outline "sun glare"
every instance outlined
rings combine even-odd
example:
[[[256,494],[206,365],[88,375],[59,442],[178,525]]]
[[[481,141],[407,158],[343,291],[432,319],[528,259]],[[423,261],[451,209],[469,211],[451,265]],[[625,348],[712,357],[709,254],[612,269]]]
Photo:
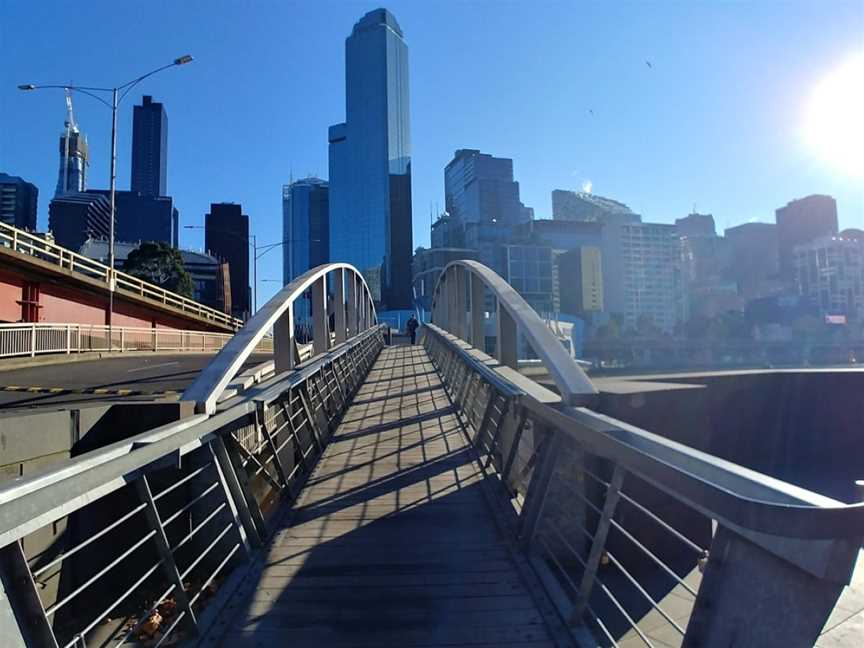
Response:
[[[807,144],[814,154],[837,171],[864,178],[864,53],[849,60],[816,85],[806,107],[804,126],[804,136]]]

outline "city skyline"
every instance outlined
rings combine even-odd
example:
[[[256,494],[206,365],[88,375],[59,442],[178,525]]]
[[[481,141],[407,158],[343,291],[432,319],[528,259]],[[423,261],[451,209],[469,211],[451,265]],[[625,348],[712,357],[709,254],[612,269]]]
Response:
[[[411,45],[414,210],[414,245],[429,245],[429,212],[443,209],[443,168],[457,148],[473,148],[513,160],[524,203],[534,208],[537,218],[551,218],[552,189],[577,189],[590,180],[596,193],[625,202],[648,221],[670,223],[693,210],[714,213],[719,230],[751,221],[773,222],[774,210],[797,198],[816,193],[836,197],[841,230],[864,223],[864,194],[859,181],[824,167],[799,144],[797,112],[810,88],[853,53],[864,12],[851,3],[838,3],[829,17],[803,5],[760,44],[749,43],[747,36],[775,17],[770,7],[660,8],[602,12],[596,7],[570,9],[544,5],[530,12],[517,7],[445,5],[440,17],[406,3],[388,3]],[[263,93],[266,74],[251,73],[241,94],[255,101],[229,96],[223,81],[245,61],[229,61],[224,43],[206,41],[201,34],[163,35],[150,46],[109,61],[101,54],[119,39],[136,39],[128,30],[110,36],[115,20],[94,21],[103,12],[97,3],[82,16],[94,35],[94,50],[63,58],[52,46],[40,55],[17,34],[4,34],[13,55],[1,75],[0,108],[3,120],[21,124],[0,134],[0,170],[21,176],[48,192],[56,175],[56,125],[62,118],[62,93],[29,99],[13,93],[16,84],[106,75],[160,59],[179,48],[193,53],[200,65],[188,79],[160,78],[158,85],[141,85],[140,94],[156,94],[172,113],[170,186],[186,223],[195,222],[213,201],[242,202],[262,243],[281,240],[280,185],[309,171],[327,177],[326,126],[342,119],[345,34],[370,5],[328,5],[328,12],[305,6],[291,8],[314,35],[314,55],[301,49],[308,36],[284,52],[265,24],[282,11],[274,5],[248,17],[223,4],[218,18],[240,20],[248,57],[281,53],[292,63],[279,73],[315,97],[302,111],[280,101],[280,92]],[[90,139],[90,187],[107,187],[108,140],[103,109],[83,98],[75,103],[77,120]],[[649,27],[662,18],[678,25],[710,25],[711,41],[687,63],[676,62],[674,53],[688,44],[687,36],[657,44]],[[464,40],[471,27],[486,18],[499,30],[520,24],[513,52],[485,51],[489,36],[477,34],[478,43]],[[119,114],[118,188],[129,175],[132,111],[128,105]],[[27,28],[48,32],[59,27],[51,15],[11,7]],[[818,27],[818,36],[793,54],[779,56],[785,40]],[[452,82],[463,92],[459,111],[433,98]],[[577,47],[561,41],[567,28],[586,33],[585,17],[595,18],[583,44]],[[260,278],[281,277],[278,255],[261,260]],[[441,48],[436,29],[467,47],[463,57]],[[560,64],[553,66],[523,49],[533,40],[543,40],[543,50]],[[639,109],[616,102],[625,90],[639,94]],[[520,100],[540,87],[556,101]],[[200,234],[185,232],[180,244],[202,247]],[[183,20],[192,10],[172,7],[164,11],[175,20]],[[452,79],[457,64],[474,85]],[[39,227],[46,227],[47,200],[39,206]],[[247,145],[246,158],[231,153],[238,142]],[[509,70],[525,92],[512,94]],[[714,65],[711,84],[696,78]],[[618,50],[601,45],[610,32]],[[260,303],[276,288],[262,285]],[[597,73],[618,81],[598,85]],[[634,110],[651,124],[635,124]],[[579,81],[585,74],[596,82],[589,86]],[[141,20],[147,25],[151,16],[141,8]],[[246,43],[253,28],[263,33]],[[227,145],[217,128],[229,130]],[[214,96],[220,96],[220,108],[213,111]],[[745,63],[755,71],[739,75]],[[520,51],[526,60],[512,66]],[[574,86],[560,85],[569,76]],[[635,36],[627,46],[621,38]]]

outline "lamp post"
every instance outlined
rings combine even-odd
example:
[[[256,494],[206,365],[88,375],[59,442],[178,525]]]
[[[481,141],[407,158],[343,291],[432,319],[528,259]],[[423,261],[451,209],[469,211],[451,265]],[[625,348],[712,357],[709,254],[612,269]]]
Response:
[[[18,89],[24,91],[30,91],[42,89],[61,89],[67,92],[74,91],[92,97],[111,109],[112,116],[111,137],[110,190],[110,209],[111,217],[109,227],[109,269],[108,273],[109,289],[109,306],[108,317],[109,343],[113,349],[113,313],[115,282],[115,233],[116,151],[117,109],[119,104],[138,83],[155,74],[169,68],[187,64],[193,61],[193,57],[187,54],[177,58],[171,63],[160,67],[138,77],[122,85],[110,88],[64,85],[48,85],[22,84],[18,85]],[[110,103],[102,96],[95,93],[111,93],[111,99]]]
[[[268,252],[291,242],[290,240],[284,240],[274,243],[257,246],[257,242],[256,235],[250,234],[248,237],[239,235],[235,232],[219,229],[211,229],[211,231],[227,234],[241,238],[249,245],[251,245],[253,252],[253,315],[257,310],[257,286],[258,282],[257,275],[258,260]],[[202,230],[207,230],[206,226],[198,225],[185,225],[183,229]],[[273,280],[265,280],[269,282]]]

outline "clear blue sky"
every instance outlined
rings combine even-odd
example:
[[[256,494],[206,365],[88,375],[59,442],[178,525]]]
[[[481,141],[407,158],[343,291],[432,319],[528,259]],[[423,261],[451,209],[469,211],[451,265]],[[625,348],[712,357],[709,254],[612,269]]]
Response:
[[[807,2],[388,2],[403,28],[410,51],[415,245],[428,244],[430,203],[443,206],[443,168],[456,148],[473,148],[513,159],[524,202],[541,218],[551,216],[550,190],[592,182],[594,192],[624,201],[650,221],[669,222],[693,209],[714,214],[720,228],[751,220],[773,221],[773,209],[810,192],[836,196],[842,227],[864,226],[863,181],[828,168],[801,143],[802,106],[817,81],[854,53],[864,51],[864,2],[827,0]],[[149,93],[166,105],[169,117],[168,184],[185,224],[201,224],[211,201],[241,202],[261,243],[281,240],[281,187],[291,176],[327,175],[327,126],[344,120],[344,41],[357,18],[379,4],[368,2],[229,2],[225,1],[71,2],[0,0],[0,170],[24,177],[40,186],[39,224],[47,226],[47,207],[57,179],[58,139],[65,118],[62,92],[20,93],[17,83],[74,83],[99,86],[120,83],[188,51],[196,62],[155,76],[128,98],[119,116],[119,189],[129,186],[132,100]],[[110,111],[83,96],[75,103],[78,121],[89,138],[91,153],[90,187],[108,187]],[[259,278],[281,279],[281,255],[275,250],[261,260]],[[194,248],[203,245],[203,233],[184,229],[180,243]],[[277,289],[278,283],[259,285],[259,303]]]

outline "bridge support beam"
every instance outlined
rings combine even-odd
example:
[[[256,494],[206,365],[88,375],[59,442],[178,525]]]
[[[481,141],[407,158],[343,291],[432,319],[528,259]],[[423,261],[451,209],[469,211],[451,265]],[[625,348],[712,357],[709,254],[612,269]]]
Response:
[[[327,311],[326,278],[322,276],[313,283],[310,288],[311,294],[311,311],[313,323],[313,353],[316,355],[327,351],[329,347],[329,320]]]
[[[346,273],[347,293],[346,315],[347,323],[348,337],[352,337],[358,333],[358,296],[361,292],[358,288],[358,280],[356,276],[353,272]]]
[[[683,648],[717,648],[730,645],[755,646],[771,645],[798,648],[813,646],[850,576],[860,545],[860,538],[854,540],[794,540],[746,532],[742,535],[720,524],[715,534],[696,603],[682,644]],[[770,551],[764,544],[773,546],[778,551]]]
[[[345,286],[346,274],[343,269],[339,268],[332,273],[334,285],[334,301],[333,305],[334,313],[335,344],[339,344],[345,342],[347,329],[346,320],[345,292]]]
[[[497,325],[496,358],[500,363],[514,369],[518,369],[518,329],[515,321],[506,308],[503,307],[498,299],[497,308]]]
[[[292,304],[279,318],[273,327],[274,361],[275,372],[278,373],[291,370],[295,365],[295,359],[296,349],[294,333],[295,329],[293,306]]]
[[[466,293],[467,287],[465,268],[457,266],[454,271],[456,308],[453,314],[455,321],[455,327],[454,334],[461,339],[466,340],[468,335],[467,306],[467,297]]]
[[[457,283],[458,285],[458,267],[454,267],[449,270],[447,278],[447,296],[446,329],[451,333],[459,337],[458,330],[459,309],[458,292]]]
[[[469,274],[470,286],[470,304],[471,308],[470,323],[470,341],[473,346],[485,352],[485,293],[482,279],[473,274]]]

